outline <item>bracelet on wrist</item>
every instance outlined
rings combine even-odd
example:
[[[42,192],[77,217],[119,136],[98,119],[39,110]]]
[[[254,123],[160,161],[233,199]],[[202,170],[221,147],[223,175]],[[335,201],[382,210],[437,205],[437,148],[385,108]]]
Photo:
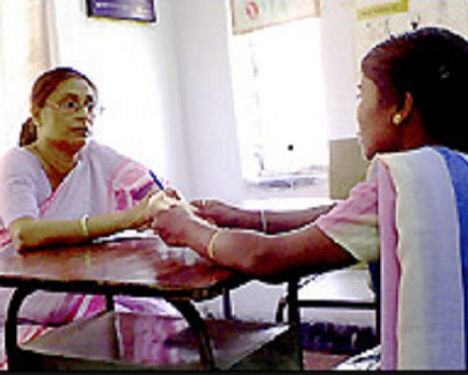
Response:
[[[208,243],[207,247],[207,251],[206,251],[208,258],[213,259],[214,259],[215,255],[215,243],[218,237],[224,232],[225,232],[225,229],[216,229],[216,230],[212,235]]]
[[[83,236],[86,238],[89,238],[89,230],[88,225],[89,215],[85,214],[86,215],[83,215],[79,221]]]

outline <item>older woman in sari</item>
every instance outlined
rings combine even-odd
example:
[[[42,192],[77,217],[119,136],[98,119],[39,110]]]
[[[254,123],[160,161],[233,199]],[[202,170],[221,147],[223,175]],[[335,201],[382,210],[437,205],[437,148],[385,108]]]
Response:
[[[45,245],[82,243],[127,229],[143,229],[149,222],[148,204],[151,193],[159,190],[148,168],[111,149],[90,139],[94,119],[100,110],[97,101],[97,89],[91,80],[80,72],[68,67],[60,67],[43,73],[35,82],[31,96],[31,116],[23,127],[20,138],[20,147],[11,148],[0,160],[0,245],[13,242],[18,251],[23,252]],[[37,292],[28,298],[19,318],[38,324],[61,323],[92,314],[105,307],[104,297],[73,294]],[[151,313],[166,313],[174,310],[162,300],[146,299],[135,299],[118,295],[115,299],[117,309],[123,308]],[[2,288],[0,298],[3,309],[12,289]],[[26,333],[20,339],[36,334],[39,330],[23,329]]]

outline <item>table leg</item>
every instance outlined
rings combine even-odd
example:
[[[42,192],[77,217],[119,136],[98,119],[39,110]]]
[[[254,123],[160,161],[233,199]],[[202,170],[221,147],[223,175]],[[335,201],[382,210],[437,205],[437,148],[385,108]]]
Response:
[[[5,325],[5,347],[8,363],[8,368],[10,371],[21,370],[23,366],[21,362],[20,355],[21,352],[18,346],[17,329],[17,321],[18,313],[22,303],[27,296],[35,291],[37,288],[29,287],[17,287],[14,292],[8,306],[7,315]]]
[[[213,370],[215,369],[215,362],[210,338],[208,334],[207,328],[205,323],[196,309],[190,301],[182,301],[168,300],[174,307],[178,309],[187,321],[192,330],[195,335],[199,345],[199,348],[201,363],[204,369]]]
[[[291,327],[296,330],[297,334],[297,339],[299,350],[299,365],[301,370],[303,370],[303,353],[301,332],[300,317],[299,305],[298,300],[298,296],[299,278],[292,278],[288,283],[287,299],[288,307],[288,320]]]
[[[298,283],[299,281],[296,277],[288,282],[287,300],[288,304],[288,320],[290,324],[300,324],[300,317],[298,305]]]
[[[224,288],[223,291],[222,297],[223,305],[223,310],[225,319],[231,319],[233,318],[231,302],[230,295],[230,291],[228,288]]]
[[[114,306],[114,301],[113,297],[114,295],[110,293],[106,293],[105,295],[106,301],[106,311],[114,311],[115,305]]]

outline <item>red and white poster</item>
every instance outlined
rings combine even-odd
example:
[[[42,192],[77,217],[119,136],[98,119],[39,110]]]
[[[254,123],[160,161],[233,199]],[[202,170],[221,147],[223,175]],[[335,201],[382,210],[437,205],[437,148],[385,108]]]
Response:
[[[320,9],[320,0],[231,0],[231,7],[233,31],[236,35],[264,27],[282,23],[296,19],[308,17],[318,17]]]

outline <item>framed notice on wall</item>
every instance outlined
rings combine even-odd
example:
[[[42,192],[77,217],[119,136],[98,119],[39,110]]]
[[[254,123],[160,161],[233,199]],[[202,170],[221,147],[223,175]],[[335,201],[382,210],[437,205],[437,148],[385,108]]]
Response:
[[[130,20],[145,22],[156,22],[156,15],[154,7],[154,0],[86,0],[87,12],[88,16],[95,17]]]
[[[232,20],[233,34],[240,34],[253,31],[258,29],[291,21],[307,17],[318,17],[320,13],[320,0],[230,0]]]

